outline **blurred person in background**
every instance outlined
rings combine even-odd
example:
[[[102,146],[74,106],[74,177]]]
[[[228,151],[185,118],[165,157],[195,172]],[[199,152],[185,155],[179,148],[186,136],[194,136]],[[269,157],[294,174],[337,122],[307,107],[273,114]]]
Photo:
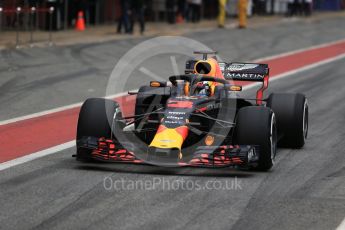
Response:
[[[226,13],[226,8],[227,0],[218,0],[219,4],[219,8],[218,21],[218,26],[219,28],[223,28],[225,27]]]
[[[303,4],[303,8],[305,16],[310,16],[312,13],[312,9],[313,1],[311,0],[304,0]]]
[[[288,6],[287,4],[288,8],[287,6],[287,12],[286,16],[290,17],[293,16],[294,12],[294,0],[288,0]]]
[[[167,18],[168,23],[173,24],[175,23],[175,8],[176,4],[175,0],[166,0],[165,3],[166,4]]]
[[[117,33],[122,33],[122,28],[124,28],[125,33],[129,33],[130,29],[129,14],[130,2],[127,0],[120,0],[121,15],[118,22]]]
[[[257,8],[257,14],[260,15],[265,15],[266,13],[266,0],[258,0],[256,1],[258,5]]]
[[[238,28],[241,29],[243,29],[247,27],[247,14],[248,0],[238,0],[238,12],[239,24]]]
[[[177,8],[177,17],[181,17],[182,21],[182,23],[185,18],[186,10],[186,0],[178,0],[177,5],[178,5]]]
[[[186,0],[186,4],[185,17],[186,21],[189,22],[191,21],[191,11],[192,5],[191,0]]]
[[[295,3],[295,15],[302,15],[303,13],[303,3],[302,1],[304,0],[295,0],[294,5]]]
[[[273,15],[274,15],[275,7],[275,0],[270,0],[270,14]]]
[[[302,8],[304,7],[302,7],[303,3],[302,5],[302,0],[289,0],[288,3],[288,16],[292,16],[301,15],[303,12]]]
[[[257,15],[262,15],[262,10],[263,0],[253,0],[253,13]]]
[[[200,21],[201,17],[201,8],[202,0],[188,0],[189,11],[190,15],[189,17],[191,22],[196,23]]]
[[[133,33],[134,29],[135,22],[138,21],[140,25],[140,33],[143,34],[145,30],[145,9],[146,5],[145,4],[145,0],[131,0],[130,9],[131,14],[130,15],[130,20],[129,33]]]

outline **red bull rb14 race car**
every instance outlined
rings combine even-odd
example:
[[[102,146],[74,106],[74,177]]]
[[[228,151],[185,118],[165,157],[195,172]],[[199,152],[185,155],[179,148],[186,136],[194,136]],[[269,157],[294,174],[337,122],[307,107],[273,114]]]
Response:
[[[120,105],[116,101],[100,98],[92,98],[85,101],[80,111],[77,130],[77,151],[76,158],[80,161],[98,161],[132,163],[166,166],[221,167],[233,166],[264,171],[272,168],[278,147],[299,148],[304,146],[308,131],[308,105],[306,97],[302,94],[271,93],[267,98],[262,97],[264,92],[268,87],[269,77],[269,69],[267,64],[245,63],[227,63],[218,61],[214,52],[195,52],[202,55],[201,60],[187,60],[185,74],[170,77],[168,82],[153,81],[147,86],[143,86],[136,92],[128,92],[136,95],[135,111],[133,116],[123,116]],[[244,81],[262,82],[255,99],[247,99],[238,96]]]

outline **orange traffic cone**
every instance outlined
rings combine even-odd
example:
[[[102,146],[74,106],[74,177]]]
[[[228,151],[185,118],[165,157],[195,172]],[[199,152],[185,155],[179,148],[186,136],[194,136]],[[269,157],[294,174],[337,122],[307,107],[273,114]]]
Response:
[[[83,11],[79,11],[78,13],[78,17],[76,23],[76,28],[74,28],[78,31],[84,31],[85,29],[85,23]]]
[[[176,18],[176,23],[178,24],[183,23],[184,20],[181,14],[179,13]]]

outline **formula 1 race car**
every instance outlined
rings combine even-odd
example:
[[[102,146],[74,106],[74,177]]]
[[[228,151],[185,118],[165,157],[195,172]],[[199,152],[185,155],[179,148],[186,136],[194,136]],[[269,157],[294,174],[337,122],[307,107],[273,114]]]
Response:
[[[135,93],[129,92],[136,95],[135,112],[132,116],[123,116],[119,105],[116,101],[100,98],[92,98],[85,101],[80,111],[77,130],[77,150],[76,159],[82,161],[99,161],[150,164],[164,166],[184,166],[217,167],[235,166],[265,171],[269,170],[273,165],[277,150],[277,146],[293,148],[300,148],[304,146],[308,131],[308,105],[306,97],[302,94],[273,93],[267,98],[263,99],[263,91],[268,88],[269,74],[268,64],[242,63],[230,63],[218,62],[214,52],[195,52],[203,57],[199,60],[187,60],[185,74],[170,77],[168,82],[151,81],[149,86],[143,86]],[[242,98],[237,95],[242,89],[242,81],[251,81],[262,82],[261,88],[257,91],[255,100]]]

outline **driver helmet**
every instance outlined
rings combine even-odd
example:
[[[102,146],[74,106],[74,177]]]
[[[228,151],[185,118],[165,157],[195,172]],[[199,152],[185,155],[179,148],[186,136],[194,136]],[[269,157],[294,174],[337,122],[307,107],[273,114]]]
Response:
[[[197,94],[201,95],[210,96],[211,94],[211,87],[210,82],[206,81],[202,81],[204,82],[199,82],[197,86],[199,90],[199,93]]]

